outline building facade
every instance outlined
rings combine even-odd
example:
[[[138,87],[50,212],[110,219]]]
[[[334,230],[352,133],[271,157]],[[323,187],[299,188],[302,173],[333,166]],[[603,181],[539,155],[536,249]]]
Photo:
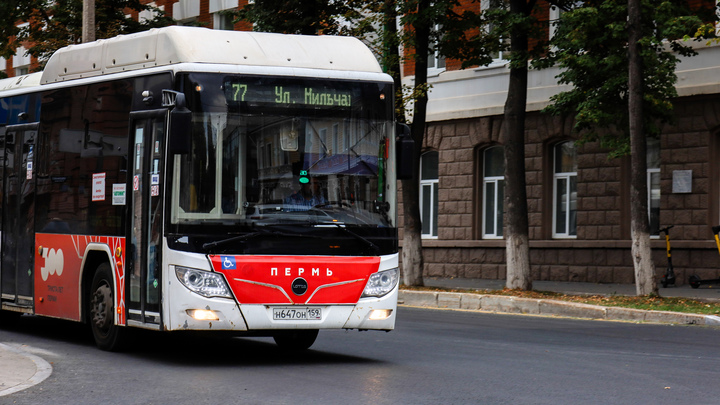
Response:
[[[446,68],[431,67],[427,132],[422,146],[420,203],[423,228],[424,275],[430,277],[506,279],[505,242],[503,238],[503,155],[500,135],[503,124],[503,109],[507,93],[509,69],[500,56],[496,62],[488,66],[453,71],[451,60],[445,63]],[[608,283],[634,283],[634,272],[631,258],[630,213],[630,157],[612,159],[596,142],[575,146],[572,120],[540,113],[552,96],[565,89],[556,82],[557,69],[530,70],[528,92],[525,155],[532,279],[542,280]],[[690,274],[705,279],[720,279],[720,258],[711,227],[720,224],[720,95],[720,44],[696,44],[698,56],[683,59],[677,68],[679,97],[675,100],[676,124],[664,126],[661,139],[648,141],[648,194],[649,218],[653,234],[653,257],[659,278],[667,267],[665,234],[658,230],[669,226],[677,284],[686,284]],[[548,20],[556,19],[558,11],[546,9]],[[407,74],[405,81],[412,82],[412,76]]]

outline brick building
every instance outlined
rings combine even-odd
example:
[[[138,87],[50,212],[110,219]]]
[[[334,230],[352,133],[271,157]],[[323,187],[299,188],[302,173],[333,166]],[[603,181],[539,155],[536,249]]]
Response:
[[[502,211],[503,169],[500,133],[503,123],[503,108],[507,93],[509,71],[501,54],[491,66],[457,70],[457,63],[436,59],[429,71],[432,88],[429,95],[427,130],[421,162],[421,213],[423,225],[424,276],[436,277],[502,279],[506,277]],[[543,114],[539,111],[548,104],[549,97],[564,89],[556,84],[557,69],[531,70],[529,77],[526,132],[526,173],[532,279],[608,283],[634,283],[634,274],[630,251],[630,157],[610,160],[596,142],[575,147],[571,121]],[[666,126],[659,141],[649,141],[647,173],[651,227],[654,231],[652,246],[658,276],[666,270],[665,239],[661,238],[657,229],[672,225],[671,236],[677,284],[686,284],[689,275],[695,274],[704,279],[720,277],[720,260],[710,227],[720,224],[720,85],[720,44],[700,44],[695,47],[700,55],[683,60],[677,69],[679,98],[675,100],[676,124]],[[543,9],[541,19],[552,20],[558,16],[558,10]],[[411,82],[413,71],[406,70],[405,82]]]

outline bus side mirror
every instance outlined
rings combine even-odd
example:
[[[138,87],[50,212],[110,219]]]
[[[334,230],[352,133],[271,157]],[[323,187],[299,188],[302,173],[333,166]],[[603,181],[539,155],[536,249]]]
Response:
[[[396,127],[396,157],[397,179],[405,180],[413,178],[414,164],[414,142],[411,135],[411,131],[408,125],[400,123],[398,123]]]
[[[191,152],[192,130],[192,112],[186,106],[185,95],[178,92],[175,96],[174,108],[170,111],[169,126],[169,150],[170,154],[188,154]]]

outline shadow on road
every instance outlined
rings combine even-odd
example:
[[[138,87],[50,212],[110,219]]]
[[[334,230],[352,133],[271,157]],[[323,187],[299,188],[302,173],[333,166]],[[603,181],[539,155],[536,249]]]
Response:
[[[382,364],[380,360],[311,349],[297,352],[282,350],[269,339],[261,338],[239,337],[224,333],[162,332],[133,329],[129,337],[129,343],[124,351],[116,354],[174,365],[185,365],[197,367],[235,366],[302,365],[333,364]],[[24,315],[0,324],[0,329],[34,339],[41,339],[55,341],[82,347],[104,353],[96,348],[89,326],[74,322],[28,315]],[[339,339],[343,339],[340,333],[333,331],[320,332],[318,340],[322,339],[324,333],[337,335]]]

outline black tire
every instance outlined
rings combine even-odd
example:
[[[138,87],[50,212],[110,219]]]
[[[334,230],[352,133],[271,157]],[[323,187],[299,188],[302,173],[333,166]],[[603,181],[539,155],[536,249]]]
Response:
[[[663,288],[667,288],[668,284],[667,278],[663,276],[661,283]]]
[[[88,318],[97,347],[106,351],[119,351],[124,347],[125,341],[126,330],[122,327],[115,324],[115,307],[113,281],[111,269],[109,263],[104,263],[99,266],[94,274],[87,302],[88,306]]]
[[[272,336],[276,343],[281,349],[291,351],[301,351],[306,350],[312,346],[318,336],[319,330],[315,329],[302,329],[298,330],[291,330],[278,332]]]

